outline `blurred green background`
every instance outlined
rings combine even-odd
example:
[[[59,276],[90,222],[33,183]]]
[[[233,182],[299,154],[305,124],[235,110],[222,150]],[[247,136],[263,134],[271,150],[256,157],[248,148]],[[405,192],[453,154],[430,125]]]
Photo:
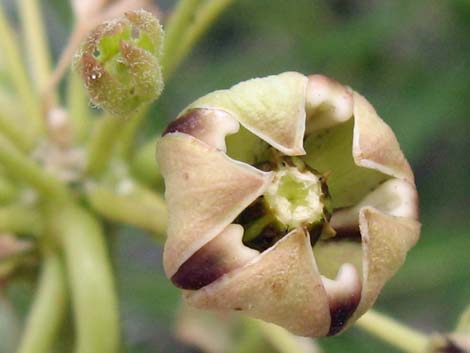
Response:
[[[351,86],[366,96],[382,117],[394,130],[414,170],[420,196],[422,229],[421,241],[410,253],[404,267],[386,286],[376,305],[377,309],[426,332],[452,330],[461,311],[470,303],[470,4],[467,0],[386,1],[374,0],[299,0],[293,1],[271,0],[236,0],[216,23],[166,85],[165,92],[152,110],[147,133],[154,135],[185,106],[199,96],[219,88],[226,88],[245,79],[293,70],[305,73],[323,73]],[[172,325],[179,302],[179,294],[164,277],[161,268],[161,248],[147,236],[127,227],[120,232],[117,253],[118,280],[124,328],[130,352],[196,352],[176,341],[172,334]],[[325,352],[399,352],[355,328],[340,336],[317,340]],[[67,1],[43,1],[52,48],[56,59],[71,29],[71,14]],[[171,8],[173,1],[158,1],[165,12]]]

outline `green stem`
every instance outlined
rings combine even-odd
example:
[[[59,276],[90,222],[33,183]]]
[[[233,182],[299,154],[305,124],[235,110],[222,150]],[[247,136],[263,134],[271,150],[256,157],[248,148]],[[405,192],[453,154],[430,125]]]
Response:
[[[36,163],[17,149],[11,141],[1,134],[0,135],[0,164],[3,165],[10,175],[29,184],[40,192],[44,196],[55,198],[67,196],[67,188],[57,179],[43,171]]]
[[[0,132],[6,135],[17,147],[23,151],[27,151],[31,149],[32,146],[31,141],[24,133],[24,132],[13,119],[12,119],[0,112]]]
[[[158,167],[156,160],[155,151],[156,147],[157,139],[152,139],[147,142],[136,151],[134,157],[131,161],[131,170],[133,174],[141,181],[149,185],[153,186],[157,186],[161,185],[163,180]]]
[[[106,218],[110,220],[137,226],[152,232],[159,240],[163,241],[166,230],[167,212],[166,206],[163,198],[159,195],[129,179],[120,182],[122,187],[113,188],[109,186],[101,185],[90,187],[87,193],[87,198],[94,210]]]
[[[428,339],[426,335],[406,326],[399,322],[373,310],[370,310],[358,320],[355,325],[365,331],[405,352],[416,353],[424,352],[428,344]]]
[[[187,29],[184,34],[181,34],[181,38],[179,38],[179,43],[178,48],[165,59],[163,67],[164,67],[164,76],[168,78],[200,38],[207,30],[224,9],[230,5],[233,0],[207,0],[197,11],[192,22]]]
[[[132,157],[133,147],[140,127],[145,119],[147,113],[149,109],[149,105],[139,108],[137,112],[132,115],[129,119],[120,135],[119,141],[118,152],[119,156],[123,159],[128,160]]]
[[[32,88],[27,73],[25,66],[24,67],[21,54],[17,44],[18,42],[6,18],[2,8],[0,5],[0,46],[2,54],[5,57],[7,65],[7,73],[17,92],[20,97],[25,110],[25,116],[29,119],[29,123],[33,134],[36,138],[44,129],[44,123],[39,98]]]
[[[258,352],[266,350],[266,343],[260,333],[255,320],[243,319],[243,325],[242,332],[234,347],[228,352],[233,353],[247,353]]]
[[[300,353],[305,350],[299,343],[295,338],[295,336],[279,326],[262,321],[251,319],[257,326],[265,337],[271,344],[280,353]]]
[[[57,204],[50,209],[50,219],[64,250],[74,313],[75,325],[77,332],[75,353],[95,353],[99,352],[114,353],[119,352],[120,335],[118,305],[109,256],[107,252],[103,231],[101,226],[93,216],[78,206]]]
[[[15,185],[9,180],[0,172],[0,205],[5,204],[10,202],[14,199],[17,194],[17,189]]]
[[[89,132],[91,125],[91,115],[88,108],[89,99],[86,95],[82,80],[78,73],[72,71],[69,76],[67,90],[67,103],[68,111],[72,124],[73,128],[74,140],[79,143],[84,141]]]
[[[43,223],[40,214],[36,210],[15,205],[10,205],[12,206],[0,207],[0,232],[9,232],[17,234],[25,234],[38,236],[43,230]]]
[[[54,253],[47,253],[44,258],[42,272],[39,281],[39,286],[37,290],[35,299],[28,317],[21,341],[17,353],[48,353],[57,335],[64,314],[67,298],[67,291],[62,263],[58,255]]]
[[[0,348],[2,352],[13,352],[18,343],[20,334],[20,329],[19,320],[17,315],[11,302],[3,291],[3,289],[0,285]]]
[[[196,10],[202,0],[180,0],[175,8],[171,13],[171,15],[165,27],[166,30],[163,55],[161,61],[164,71],[165,80],[173,71],[175,66],[172,62],[176,51],[177,51],[179,44],[183,35],[189,26]]]
[[[125,121],[111,116],[106,116],[97,121],[89,144],[88,145],[88,157],[86,170],[89,175],[97,176],[103,172],[107,167],[113,155],[114,148],[117,143]]]
[[[25,46],[31,70],[32,78],[38,92],[42,92],[48,83],[51,74],[50,70],[51,66],[47,41],[45,33],[44,24],[38,4],[38,0],[18,0],[18,6],[24,37],[25,35]],[[53,100],[51,103],[57,103],[57,96],[55,92],[52,96]]]

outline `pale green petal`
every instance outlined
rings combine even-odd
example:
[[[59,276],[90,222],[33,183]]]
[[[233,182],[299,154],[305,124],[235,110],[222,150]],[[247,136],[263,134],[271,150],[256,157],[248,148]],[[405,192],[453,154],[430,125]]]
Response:
[[[414,185],[404,180],[394,178],[384,182],[366,196],[355,206],[338,210],[334,212],[330,221],[331,226],[338,232],[345,230],[347,231],[359,227],[359,216],[360,212],[363,207],[371,206],[385,214],[398,217],[403,217],[413,219],[418,219],[418,197],[416,189]]]
[[[306,111],[307,115],[306,132],[306,136],[318,131],[335,126],[350,119],[353,113],[353,103],[352,90],[336,81],[323,75],[309,75],[306,93]]]
[[[364,313],[371,308],[386,282],[395,274],[405,261],[406,255],[412,246],[413,247],[418,239],[420,230],[420,223],[415,220],[402,217],[397,217],[386,215],[371,207],[362,208],[360,215],[360,227],[362,239],[363,254],[363,261],[362,265],[363,271],[363,288],[360,302],[358,308],[349,322],[353,322]]]
[[[198,108],[213,108],[227,111],[248,130],[261,138],[286,155],[304,155],[303,142],[306,115],[305,110],[305,94],[307,82],[307,77],[295,72],[288,72],[279,75],[253,79],[240,83],[227,90],[220,90],[209,94],[197,100],[188,107],[181,115],[189,109]]]
[[[354,118],[335,127],[327,129],[309,136],[306,140],[304,145],[308,155],[301,158],[311,167],[326,175],[329,191],[331,195],[332,205],[335,208],[351,206],[355,204],[380,183],[389,177],[375,170],[365,168],[357,166],[354,160],[352,150],[353,140]]]
[[[341,266],[346,263],[353,264],[359,273],[362,273],[362,247],[360,242],[346,239],[338,240],[333,239],[329,241],[319,240],[313,248],[314,254],[320,273],[328,278],[333,279],[335,278]]]
[[[398,142],[393,132],[390,128],[379,116],[371,104],[362,96],[356,92],[353,93],[354,107],[354,115],[355,121],[354,130],[353,151],[354,159],[357,165],[376,170],[388,175],[414,183],[414,177],[411,169],[401,150]]]

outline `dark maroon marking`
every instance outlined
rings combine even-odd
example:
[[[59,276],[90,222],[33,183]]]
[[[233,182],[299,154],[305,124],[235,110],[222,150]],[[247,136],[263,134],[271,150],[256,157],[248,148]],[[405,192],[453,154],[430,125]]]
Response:
[[[280,229],[278,224],[274,223],[269,224],[262,229],[259,235],[249,241],[244,241],[243,244],[249,247],[260,252],[263,252],[271,247],[286,235],[287,235],[288,231],[287,229]]]
[[[264,197],[260,196],[253,202],[244,210],[237,217],[234,223],[240,224],[243,226],[260,218],[266,214],[266,209],[264,203]]]
[[[461,347],[450,339],[448,338],[446,338],[446,342],[444,346],[439,348],[438,351],[444,353],[466,353],[469,352],[464,349],[466,348]]]
[[[361,235],[360,231],[359,226],[342,226],[344,227],[340,227],[334,228],[336,232],[335,236],[329,239],[329,240],[334,241],[349,240],[359,242],[361,242]]]
[[[197,251],[187,260],[183,263],[175,274],[171,278],[171,280],[176,287],[189,290],[197,290],[211,283],[216,280],[227,272],[229,271],[221,266],[220,258],[221,260],[220,254],[216,254],[212,251],[203,247]]]
[[[307,228],[308,232],[310,236],[310,243],[312,247],[313,247],[320,238],[322,231],[324,222],[319,222],[319,223],[311,225],[311,226]]]
[[[194,109],[187,112],[183,115],[174,121],[169,124],[165,130],[162,135],[163,136],[169,133],[179,132],[184,133],[191,135],[196,131],[202,128],[201,111],[204,109]]]
[[[331,336],[337,334],[344,326],[352,315],[356,309],[359,303],[361,295],[361,291],[357,291],[359,292],[353,294],[345,301],[339,301],[335,303],[330,303],[330,310],[331,322],[329,331],[327,336]]]

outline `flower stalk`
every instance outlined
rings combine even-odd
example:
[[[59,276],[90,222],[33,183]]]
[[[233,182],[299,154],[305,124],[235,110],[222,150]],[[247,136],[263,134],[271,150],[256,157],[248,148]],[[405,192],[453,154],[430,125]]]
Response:
[[[83,209],[72,204],[52,204],[49,209],[49,220],[58,240],[62,246],[65,256],[66,268],[68,276],[77,336],[75,353],[104,352],[115,353],[119,351],[120,337],[119,318],[115,288],[111,266],[102,227],[93,216]]]
[[[44,225],[40,215],[35,208],[18,205],[10,204],[6,206],[0,206],[0,232],[7,232],[15,234],[30,235],[37,237],[44,231]]]
[[[46,172],[27,156],[17,149],[11,141],[4,136],[0,134],[0,162],[8,171],[8,173],[19,179],[29,184],[36,189],[42,196],[54,199],[67,197],[68,191],[62,182]]]
[[[41,274],[39,278],[37,292],[26,323],[20,345],[16,353],[45,353],[49,352],[57,337],[58,332],[64,316],[67,299],[67,289],[63,265],[59,255],[55,252],[45,251],[43,261]]]
[[[45,32],[44,23],[37,0],[18,0],[18,8],[25,40],[25,44],[28,54],[28,63],[30,67],[30,71],[33,76],[33,81],[36,86],[36,90],[39,94],[43,93],[51,77],[51,63],[47,39]],[[57,102],[57,95],[55,91],[51,96],[52,100],[46,105],[55,105]]]
[[[397,321],[373,310],[370,310],[356,322],[356,327],[357,327],[405,352],[414,353],[425,353],[430,339],[424,334]]]
[[[0,45],[3,53],[4,53],[8,68],[7,73],[18,94],[21,99],[25,111],[24,117],[24,121],[29,123],[31,127],[31,131],[27,131],[30,138],[37,139],[40,134],[44,132],[44,123],[42,115],[42,110],[39,98],[30,83],[26,68],[24,65],[17,41],[16,35],[11,28],[6,18],[2,7],[0,5],[0,38],[2,38]]]
[[[174,16],[170,19],[168,29],[168,54],[164,55],[162,61],[162,65],[164,69],[164,76],[167,80],[184,58],[219,15],[231,4],[232,0],[206,0],[198,9],[198,5],[202,2],[199,0],[183,0],[176,10]],[[176,42],[180,43],[178,45],[174,44]],[[187,30],[183,30],[186,26]]]
[[[94,210],[107,219],[116,222],[134,225],[151,232],[157,240],[163,241],[166,228],[167,210],[163,198],[130,178],[125,178],[115,183],[114,189],[108,185],[93,185],[89,186],[87,196],[90,203]]]

